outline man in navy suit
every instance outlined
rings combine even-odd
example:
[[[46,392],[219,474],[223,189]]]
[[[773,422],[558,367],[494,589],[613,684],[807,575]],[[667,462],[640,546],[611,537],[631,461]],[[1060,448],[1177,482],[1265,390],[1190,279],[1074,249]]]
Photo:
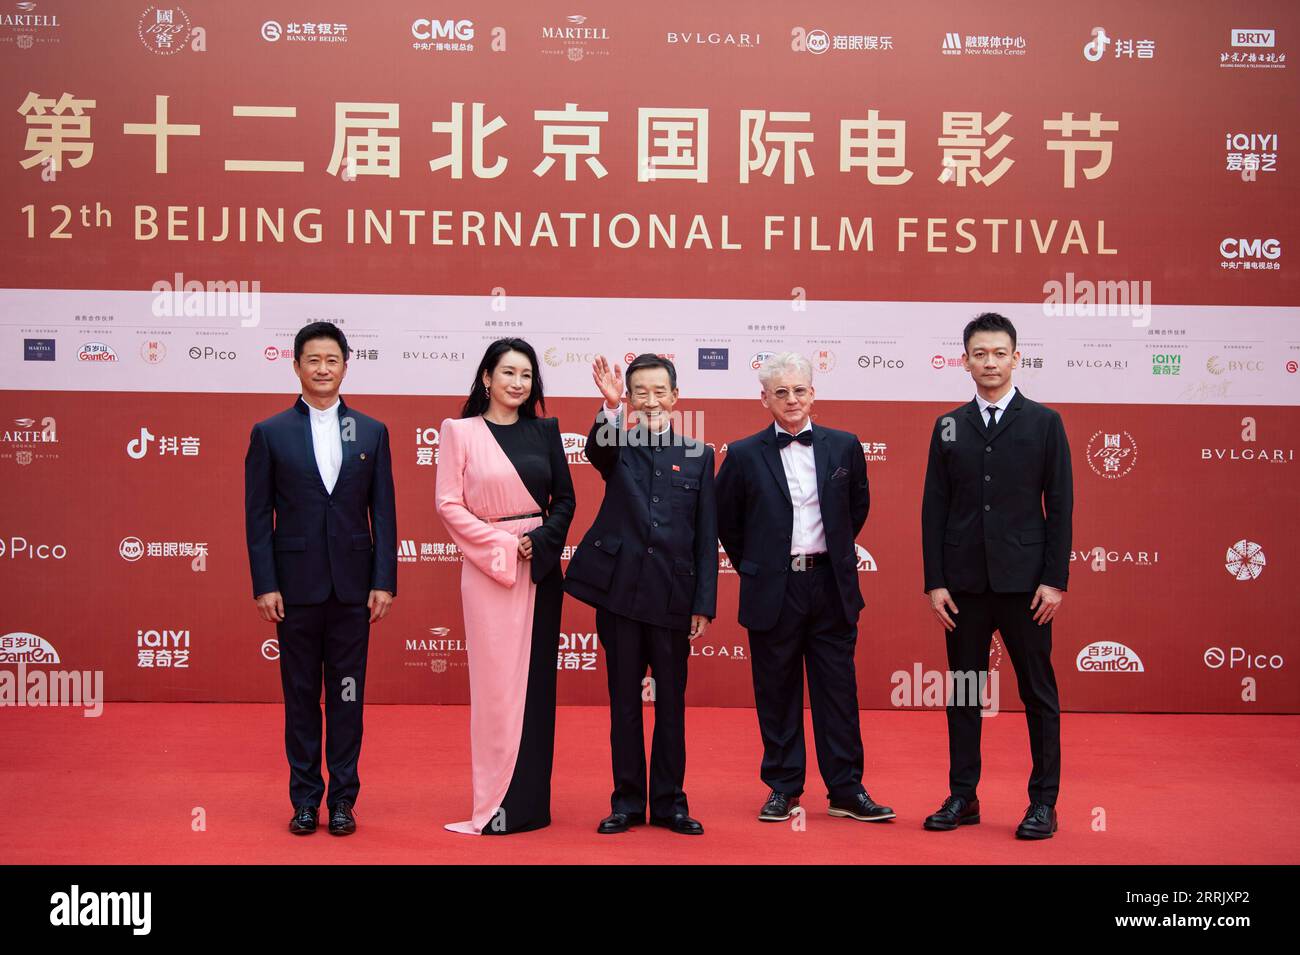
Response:
[[[597,635],[605,653],[611,712],[611,745],[614,783],[610,813],[597,828],[601,834],[619,833],[644,822],[648,801],[651,823],[689,836],[703,833],[702,825],[690,816],[683,787],[685,768],[685,693],[691,640],[703,633],[715,614],[718,565],[713,449],[673,428],[672,412],[678,396],[675,366],[668,359],[644,353],[627,367],[627,393],[636,420],[632,429],[623,429],[623,375],[601,355],[593,365],[593,378],[606,401],[588,436],[584,453],[605,480],[606,492],[596,519],[574,553],[565,577],[565,592],[596,608]],[[648,788],[642,723],[643,683],[648,663],[652,673],[655,720]]]
[[[864,757],[859,724],[855,662],[858,618],[864,603],[859,587],[855,541],[869,514],[869,488],[863,449],[855,434],[812,424],[811,411],[815,397],[810,363],[801,355],[786,352],[766,360],[759,372],[761,402],[775,420],[770,427],[730,445],[718,475],[719,537],[740,578],[739,623],[748,630],[756,706],[764,749],[760,776],[771,792],[759,812],[760,821],[775,822],[790,818],[804,788],[806,759],[803,725],[804,669],[806,665],[818,766],[828,791],[829,814],[873,823],[895,818],[893,809],[875,803],[862,785]]]
[[[320,705],[323,672],[328,729],[326,755],[329,771],[329,832],[342,836],[354,831],[369,625],[386,616],[396,592],[396,518],[389,438],[386,425],[347,406],[339,395],[350,351],[342,331],[330,322],[315,322],[299,330],[294,342],[294,364],[303,392],[291,408],[253,426],[245,464],[246,531],[254,598],[263,620],[277,623],[293,816],[289,829],[296,834],[314,833],[325,787],[321,773],[322,723]]]

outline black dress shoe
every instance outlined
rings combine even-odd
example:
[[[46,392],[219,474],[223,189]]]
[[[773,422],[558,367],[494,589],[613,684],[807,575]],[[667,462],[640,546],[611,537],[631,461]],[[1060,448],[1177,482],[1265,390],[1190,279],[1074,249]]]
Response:
[[[784,821],[790,819],[799,804],[799,797],[777,792],[773,790],[762,807],[758,817],[760,821],[769,822]]]
[[[316,831],[318,820],[318,807],[310,806],[300,806],[295,811],[294,815],[289,824],[289,832],[298,835],[310,834]]]
[[[615,811],[603,819],[598,825],[597,832],[601,834],[613,834],[625,832],[631,827],[644,824],[644,816],[635,816],[625,813]]]
[[[651,817],[650,825],[667,828],[676,833],[690,835],[701,835],[704,831],[702,824],[685,813],[678,813],[670,817]]]
[[[847,800],[831,800],[828,811],[829,815],[851,818],[861,821],[878,822],[894,819],[896,814],[892,808],[875,803],[865,791]]]
[[[1034,839],[1038,840],[1051,838],[1053,834],[1057,829],[1057,815],[1054,807],[1041,803],[1032,803],[1028,808],[1025,815],[1015,833],[1016,837],[1022,839]]]
[[[927,817],[924,823],[924,829],[935,831],[947,831],[955,829],[959,826],[980,824],[980,810],[978,800],[969,800],[960,796],[949,796],[937,812]]]
[[[344,800],[331,807],[328,830],[333,835],[347,835],[356,832],[356,824],[351,802]]]

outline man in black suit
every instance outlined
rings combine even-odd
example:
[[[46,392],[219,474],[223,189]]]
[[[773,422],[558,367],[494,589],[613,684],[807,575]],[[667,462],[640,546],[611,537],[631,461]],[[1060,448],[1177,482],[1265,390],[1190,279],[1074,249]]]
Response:
[[[254,598],[262,619],[277,624],[293,817],[288,828],[297,835],[314,832],[325,786],[321,773],[322,723],[320,705],[323,672],[328,729],[326,755],[329,771],[329,832],[340,836],[354,832],[369,626],[387,615],[396,590],[395,498],[387,426],[347,406],[339,396],[350,350],[342,331],[330,322],[315,322],[301,329],[294,340],[294,366],[303,390],[291,408],[253,426],[245,464],[246,531]]]
[[[599,824],[598,833],[617,833],[644,822],[648,800],[651,823],[684,834],[702,834],[703,826],[690,816],[683,787],[685,767],[685,693],[691,640],[703,633],[715,614],[718,564],[713,449],[675,429],[672,414],[678,395],[675,367],[670,360],[643,353],[627,367],[627,390],[634,418],[632,429],[623,428],[623,381],[619,367],[598,356],[592,375],[606,402],[589,433],[584,453],[605,480],[606,491],[598,516],[573,555],[565,579],[565,592],[596,608],[597,635],[605,653],[611,712],[611,744],[614,784],[610,814]],[[655,716],[648,789],[642,719],[643,684],[649,665]]]
[[[874,803],[862,784],[864,758],[859,723],[855,661],[858,619],[864,603],[859,586],[855,540],[869,515],[869,486],[862,446],[855,434],[812,424],[811,410],[815,397],[810,362],[796,353],[786,353],[769,358],[759,371],[761,403],[773,416],[773,425],[730,445],[718,475],[719,533],[724,548],[740,577],[739,623],[748,630],[756,706],[764,749],[760,776],[771,791],[758,816],[762,822],[790,819],[803,791],[806,767],[803,716],[804,669],[806,664],[818,765],[826,786],[830,815],[875,822],[895,818],[893,809]]]
[[[1068,579],[1073,499],[1072,473],[1067,436],[1058,412],[1027,399],[1010,381],[1019,359],[1014,325],[1002,315],[985,312],[965,327],[963,364],[976,384],[976,398],[938,418],[932,434],[921,510],[925,585],[932,609],[945,628],[950,673],[986,679],[992,634],[997,629],[1011,659],[1026,714],[1033,763],[1028,788],[1030,804],[1015,835],[1029,839],[1049,839],[1057,828],[1056,805],[1060,778],[1059,698],[1051,660],[1051,623],[1059,608]],[[979,822],[981,708],[977,693],[947,700],[950,760],[949,798],[925,822],[926,829],[947,830]],[[951,686],[969,686],[971,681],[954,679]]]

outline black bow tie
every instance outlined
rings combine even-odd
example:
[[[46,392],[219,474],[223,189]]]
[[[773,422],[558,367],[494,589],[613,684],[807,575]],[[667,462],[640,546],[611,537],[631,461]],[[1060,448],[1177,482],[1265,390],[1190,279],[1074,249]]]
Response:
[[[779,449],[784,449],[789,446],[792,442],[797,442],[805,446],[811,446],[813,443],[813,434],[811,429],[807,429],[796,435],[792,435],[783,430],[777,433],[777,441]]]

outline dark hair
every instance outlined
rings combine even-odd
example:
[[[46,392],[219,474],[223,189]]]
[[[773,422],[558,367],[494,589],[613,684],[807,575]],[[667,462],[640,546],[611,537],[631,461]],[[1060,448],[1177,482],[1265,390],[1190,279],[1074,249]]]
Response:
[[[348,361],[350,354],[350,349],[344,334],[334,323],[327,321],[317,321],[309,324],[300,329],[294,339],[294,358],[295,362],[300,360],[304,346],[310,340],[325,338],[333,340],[340,346],[344,361]]]
[[[677,389],[677,379],[675,367],[671,360],[651,353],[644,353],[637,356],[628,364],[624,377],[627,388],[630,392],[632,374],[636,371],[658,368],[666,369],[669,377],[671,389]]]
[[[968,350],[969,342],[972,336],[979,332],[1003,332],[1010,336],[1013,351],[1016,345],[1017,337],[1016,329],[1010,320],[1000,314],[992,312],[988,312],[980,314],[966,325],[963,334],[963,342],[964,350]]]
[[[531,364],[533,378],[530,394],[518,410],[521,417],[536,418],[538,408],[545,412],[542,380],[535,351],[527,341],[519,338],[503,338],[495,341],[489,345],[475,373],[469,394],[462,408],[460,418],[467,418],[480,415],[489,408],[490,400],[483,387],[482,378],[484,373],[493,373],[504,354],[514,351],[524,354]]]

